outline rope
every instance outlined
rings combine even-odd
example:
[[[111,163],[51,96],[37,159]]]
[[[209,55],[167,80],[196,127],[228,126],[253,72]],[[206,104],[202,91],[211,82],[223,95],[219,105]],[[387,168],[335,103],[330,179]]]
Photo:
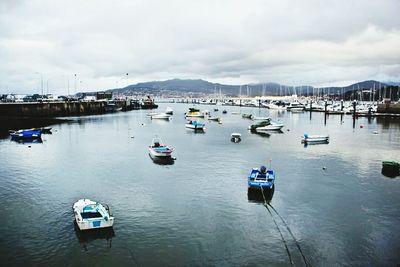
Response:
[[[277,229],[280,234],[281,238],[283,242],[289,259],[291,266],[295,266],[294,265],[289,249],[281,231],[276,221],[268,207],[268,204],[265,197],[264,192],[264,191],[261,185],[260,186],[264,201],[264,205],[268,211],[272,218],[275,225]]]
[[[308,261],[303,253],[299,244],[294,235],[285,221],[282,217],[277,211],[271,204],[267,203],[267,205],[271,207],[273,210],[278,216],[284,224],[286,227],[286,228],[292,237],[301,255],[306,266],[312,266]]]

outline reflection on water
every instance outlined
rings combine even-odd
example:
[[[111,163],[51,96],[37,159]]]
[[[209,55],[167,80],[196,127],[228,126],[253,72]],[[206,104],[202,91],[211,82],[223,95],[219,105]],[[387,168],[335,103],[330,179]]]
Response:
[[[281,116],[286,126],[284,133],[253,134],[247,131],[249,121],[231,113],[238,107],[226,107],[228,114],[223,115],[223,124],[207,123],[207,134],[199,134],[185,128],[186,121],[183,115],[191,105],[180,104],[168,105],[174,108],[174,119],[166,123],[151,121],[142,110],[83,117],[79,121],[52,126],[54,133],[45,137],[43,144],[28,149],[6,138],[0,141],[0,213],[3,217],[0,226],[0,257],[2,266],[96,266],[100,265],[121,266],[134,266],[133,258],[143,266],[290,266],[281,238],[265,208],[248,202],[264,203],[262,195],[247,193],[247,177],[249,169],[273,159],[273,168],[279,175],[275,179],[276,191],[266,198],[280,213],[301,245],[302,250],[313,266],[351,265],[356,266],[394,266],[400,262],[400,225],[398,219],[400,211],[400,179],[388,179],[381,174],[382,160],[399,160],[400,142],[400,123],[391,123],[385,126],[375,120],[368,124],[367,119],[359,118],[354,129],[351,116],[330,116],[325,119],[324,114],[313,113],[311,121],[307,112],[296,114],[256,108],[241,108],[241,112],[274,118]],[[74,232],[70,207],[79,198],[101,199],[112,206],[117,222],[113,228],[115,232]],[[148,145],[154,135],[163,137],[177,150],[178,161],[149,160]],[[303,132],[328,133],[333,143],[305,149],[299,144]],[[233,132],[242,133],[242,141],[238,144],[230,143],[230,137]],[[301,258],[294,257],[295,264],[301,267]],[[160,104],[159,110],[165,110],[167,105]],[[296,245],[288,241],[291,251]],[[214,106],[199,106],[211,110]]]
[[[75,233],[78,240],[81,243],[87,244],[93,241],[98,240],[106,240],[108,244],[108,247],[112,248],[112,238],[115,237],[115,233],[113,228],[112,227],[108,228],[106,228],[87,230],[81,231],[77,225],[75,221],[73,221]],[[84,249],[87,250],[87,248]]]
[[[149,154],[150,160],[151,158],[153,162],[158,165],[173,165],[175,162],[175,158],[173,157],[154,157],[150,155],[150,152]]]
[[[275,190],[275,186],[272,186],[274,187],[270,190],[265,190],[265,191],[250,189],[248,187],[247,193],[249,203],[250,202],[260,202],[264,203],[265,202],[270,203],[273,197]]]
[[[13,143],[14,142],[21,144],[39,144],[43,143],[43,142],[42,138],[36,138],[32,139],[24,138],[12,138],[10,139]]]
[[[265,132],[249,131],[251,134],[257,135],[265,138],[268,138],[272,135],[269,133]]]

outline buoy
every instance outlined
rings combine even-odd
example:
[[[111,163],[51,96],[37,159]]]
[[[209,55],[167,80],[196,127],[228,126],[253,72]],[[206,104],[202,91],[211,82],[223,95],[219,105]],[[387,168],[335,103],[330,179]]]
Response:
[[[378,134],[378,131],[373,131],[373,134]]]
[[[287,131],[290,131],[290,129],[287,129]]]
[[[360,125],[360,128],[363,128],[363,125]]]
[[[31,148],[30,144],[28,147],[29,148]]]
[[[326,170],[327,168],[325,166],[321,169]]]
[[[134,138],[134,136],[131,136],[131,138]]]

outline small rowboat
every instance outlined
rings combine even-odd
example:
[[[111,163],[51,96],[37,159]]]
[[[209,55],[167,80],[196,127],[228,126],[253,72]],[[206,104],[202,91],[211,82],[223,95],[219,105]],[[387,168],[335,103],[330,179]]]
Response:
[[[19,139],[40,139],[41,137],[42,131],[37,129],[24,129],[26,130],[10,131],[11,140],[12,139],[16,140]]]
[[[112,216],[108,205],[92,201],[88,199],[81,199],[73,204],[73,208],[75,219],[77,225],[80,230],[86,230],[104,228],[112,227],[114,222],[114,217]]]
[[[153,138],[152,142],[148,149],[149,149],[149,153],[151,157],[159,157],[166,158],[171,157],[171,155],[174,150],[174,149],[169,147],[169,146],[163,144],[161,138],[155,137],[157,138]]]
[[[186,124],[185,123],[185,127],[190,129],[197,130],[201,130],[201,131],[205,129],[205,124],[197,121],[188,120]]]
[[[305,143],[328,143],[329,141],[329,136],[327,135],[308,135],[306,132],[302,137],[302,142]]]
[[[241,134],[239,133],[232,133],[231,136],[231,141],[235,143],[237,143],[241,141]]]

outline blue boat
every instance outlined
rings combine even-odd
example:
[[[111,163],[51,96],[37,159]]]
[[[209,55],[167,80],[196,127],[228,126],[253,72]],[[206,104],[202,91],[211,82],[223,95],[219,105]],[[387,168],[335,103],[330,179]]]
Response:
[[[22,139],[25,140],[40,139],[41,137],[42,132],[41,130],[33,129],[24,129],[26,130],[10,131],[10,133],[11,139],[18,140]]]
[[[265,166],[261,166],[258,170],[258,168],[253,168],[248,178],[248,194],[264,194],[264,197],[269,199],[272,198],[273,192],[274,192],[275,172],[271,169],[267,170]]]

